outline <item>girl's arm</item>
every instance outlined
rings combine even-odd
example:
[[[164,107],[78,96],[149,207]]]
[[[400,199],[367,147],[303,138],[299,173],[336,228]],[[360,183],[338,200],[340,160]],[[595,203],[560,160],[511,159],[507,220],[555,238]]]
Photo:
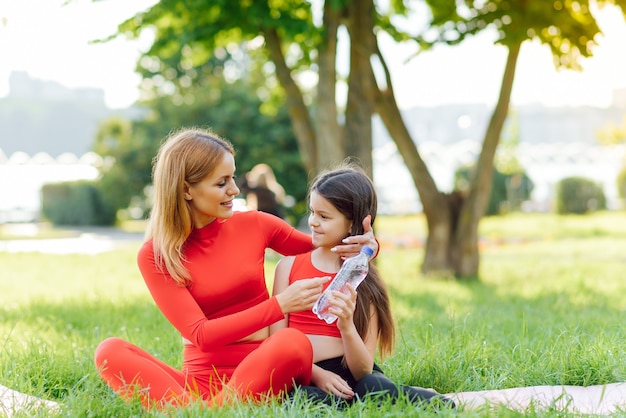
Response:
[[[377,315],[373,306],[370,307],[370,324],[366,335],[363,340],[358,333],[354,321],[353,316],[356,305],[357,294],[354,288],[348,284],[349,293],[348,295],[338,292],[333,292],[334,297],[331,301],[331,312],[338,316],[338,320],[337,325],[341,333],[344,350],[344,356],[349,369],[356,380],[359,380],[366,375],[372,373],[377,345],[378,325]]]
[[[281,258],[278,262],[275,269],[272,295],[276,296],[284,291],[289,285],[289,277],[295,257],[291,256]],[[282,319],[270,325],[270,335],[274,333],[280,329],[288,327],[288,314],[285,314]]]

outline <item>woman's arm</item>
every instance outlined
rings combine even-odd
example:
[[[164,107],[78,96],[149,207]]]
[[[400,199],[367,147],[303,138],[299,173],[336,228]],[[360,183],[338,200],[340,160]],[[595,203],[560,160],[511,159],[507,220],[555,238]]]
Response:
[[[280,296],[267,299],[249,308],[235,313],[212,319],[208,319],[192,295],[186,287],[178,286],[167,272],[163,272],[156,267],[151,245],[143,245],[138,256],[138,264],[145,282],[155,302],[163,314],[168,320],[183,336],[202,351],[208,351],[217,347],[238,341],[247,336],[284,318],[286,313],[297,311],[310,308],[321,291],[324,280],[301,282],[298,288],[283,292]]]
[[[280,218],[267,213],[257,212],[258,228],[264,230],[264,234],[270,238],[266,245],[284,256],[300,254],[312,250],[313,247],[310,235],[296,229]],[[364,245],[370,246],[374,251],[373,259],[378,255],[380,246],[374,235],[371,225],[371,216],[369,215],[363,219],[364,234],[351,236],[347,237],[343,243],[334,247],[333,251],[344,258],[358,254]]]

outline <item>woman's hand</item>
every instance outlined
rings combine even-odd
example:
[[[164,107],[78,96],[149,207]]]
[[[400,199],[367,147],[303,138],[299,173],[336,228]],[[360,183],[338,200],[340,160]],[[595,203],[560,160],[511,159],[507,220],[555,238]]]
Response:
[[[354,398],[354,392],[347,382],[338,375],[332,372],[319,367],[314,366],[314,371],[312,375],[311,383],[324,391],[340,398],[346,399],[348,400]]]
[[[330,250],[335,252],[343,258],[351,257],[359,253],[362,247],[366,245],[374,250],[374,258],[378,254],[379,248],[378,242],[376,241],[371,224],[371,215],[367,215],[362,222],[365,234],[350,236],[341,241],[345,244],[335,246]]]
[[[297,312],[311,309],[322,292],[323,286],[330,278],[330,276],[321,277],[299,280],[293,283],[280,293],[276,297],[283,313],[286,314],[293,312]]]

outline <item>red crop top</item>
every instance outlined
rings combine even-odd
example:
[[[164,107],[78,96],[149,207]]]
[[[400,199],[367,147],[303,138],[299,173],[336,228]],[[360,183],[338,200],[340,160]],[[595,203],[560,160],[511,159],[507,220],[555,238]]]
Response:
[[[336,322],[329,324],[319,318],[310,310],[305,311],[290,313],[288,319],[289,327],[297,329],[306,334],[328,336],[342,338]],[[308,253],[296,255],[291,270],[289,278],[289,283],[308,278],[328,276],[334,277],[337,273],[330,273],[321,271],[315,268],[311,262],[311,252],[306,252]],[[331,279],[324,285],[324,290],[330,285]]]

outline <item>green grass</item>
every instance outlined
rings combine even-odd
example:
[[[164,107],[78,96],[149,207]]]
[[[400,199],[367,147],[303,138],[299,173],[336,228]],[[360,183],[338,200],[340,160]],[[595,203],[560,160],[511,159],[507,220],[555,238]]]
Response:
[[[377,264],[389,285],[398,332],[395,354],[379,363],[391,378],[402,383],[434,388],[442,393],[540,385],[590,385],[626,381],[626,274],[626,224],[623,213],[606,213],[582,217],[565,217],[537,214],[487,218],[481,223],[481,281],[461,282],[435,277],[425,278],[419,273],[426,227],[422,216],[378,218],[375,225],[382,249]],[[124,416],[273,416],[284,417],[321,416],[414,416],[414,407],[401,403],[380,408],[370,404],[359,405],[340,413],[301,401],[285,404],[275,402],[262,406],[243,404],[222,410],[209,410],[200,405],[160,414],[147,414],[137,405],[124,403],[99,379],[93,364],[93,354],[98,342],[111,335],[125,338],[175,366],[181,366],[180,337],[163,318],[151,300],[135,265],[136,247],[98,255],[0,254],[0,384],[62,403],[61,416],[82,417]],[[530,410],[525,414],[500,409],[494,414],[493,410],[424,412],[424,416],[540,416],[555,417],[568,416],[561,410],[542,412]],[[271,273],[276,257],[270,257],[267,270]]]

